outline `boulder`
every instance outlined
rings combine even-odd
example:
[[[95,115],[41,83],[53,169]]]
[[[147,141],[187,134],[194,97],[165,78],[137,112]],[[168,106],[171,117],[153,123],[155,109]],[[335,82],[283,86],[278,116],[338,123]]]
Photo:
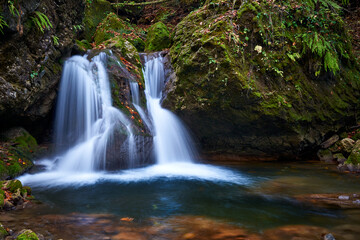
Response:
[[[333,159],[335,160],[340,164],[344,163],[347,159],[346,158],[342,153],[335,153],[337,154],[333,154]]]
[[[292,41],[286,37],[293,34],[291,28],[281,28],[281,19],[273,16],[280,16],[278,8],[269,9],[265,2],[246,1],[234,8],[225,2],[213,0],[187,16],[176,26],[172,34],[172,43],[170,54],[175,77],[168,84],[167,91],[162,104],[176,113],[189,127],[206,157],[214,155],[272,157],[276,159],[287,158],[298,158],[318,147],[325,136],[355,122],[353,111],[347,111],[356,107],[360,98],[359,71],[355,64],[344,64],[335,75],[323,69],[314,70],[314,66],[323,66],[317,57],[310,50],[302,56],[301,51],[307,49],[302,41]],[[265,38],[273,33],[264,34],[264,25],[268,24],[270,14],[273,27],[286,34],[278,40],[280,44]],[[286,0],[289,5],[287,11],[294,15],[299,14],[295,19],[306,18],[305,12],[292,12],[296,7],[296,3]],[[310,30],[308,25],[298,22],[294,30],[305,34]],[[337,33],[346,39],[346,32],[341,23],[334,21],[335,25],[339,26]],[[294,49],[284,54],[285,49]],[[320,71],[319,75],[315,76],[315,71]],[[298,53],[294,59],[294,50]]]
[[[351,153],[352,150],[355,144],[355,141],[353,139],[347,138],[345,138],[340,141],[340,145],[343,151],[347,153]]]
[[[330,146],[334,144],[339,140],[339,136],[337,135],[333,135],[332,137],[320,144],[321,147],[325,149],[330,147]]]
[[[360,140],[357,140],[348,158],[346,162],[348,164],[353,164],[355,165],[360,164]]]
[[[320,161],[322,161],[326,163],[333,163],[334,158],[332,152],[330,150],[326,149],[320,149],[317,153],[318,158],[319,156]]]
[[[18,233],[16,234],[14,239],[17,240],[40,240],[36,233],[29,229],[24,229],[22,230]]]
[[[146,37],[145,47],[145,51],[149,52],[158,51],[164,50],[170,46],[170,35],[169,31],[167,27],[164,23],[160,22],[157,22],[148,29],[147,38]]]

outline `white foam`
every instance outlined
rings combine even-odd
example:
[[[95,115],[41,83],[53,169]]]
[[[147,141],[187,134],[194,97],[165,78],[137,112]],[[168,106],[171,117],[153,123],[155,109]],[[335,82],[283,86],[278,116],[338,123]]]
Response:
[[[47,187],[73,186],[78,187],[86,185],[92,185],[100,182],[107,181],[122,183],[143,182],[155,181],[160,179],[165,180],[186,180],[209,181],[217,183],[225,183],[243,185],[247,185],[252,182],[249,178],[227,168],[203,164],[183,163],[179,163],[159,164],[143,168],[125,170],[114,173],[100,172],[93,172],[85,173],[75,172],[53,171],[44,172],[32,175],[28,174],[24,175],[19,178],[25,185]]]

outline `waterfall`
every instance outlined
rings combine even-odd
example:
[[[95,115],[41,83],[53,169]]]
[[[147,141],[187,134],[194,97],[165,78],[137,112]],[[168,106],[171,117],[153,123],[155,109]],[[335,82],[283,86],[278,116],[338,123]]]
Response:
[[[55,143],[57,151],[60,155],[56,170],[63,171],[75,171],[88,172],[105,169],[106,165],[106,149],[110,141],[115,130],[123,130],[128,136],[128,142],[129,156],[132,162],[135,150],[133,135],[130,122],[120,111],[112,106],[111,94],[108,77],[106,70],[107,58],[107,54],[102,52],[89,61],[85,57],[77,56],[73,56],[65,63],[59,91],[55,124]]]
[[[149,114],[152,120],[153,126],[154,141],[156,158],[158,164],[163,164],[177,162],[193,162],[197,154],[191,139],[185,128],[177,117],[171,112],[161,107],[160,99],[161,100],[165,79],[163,57],[158,54],[154,56],[145,56],[145,65],[144,69],[145,85],[145,92]]]

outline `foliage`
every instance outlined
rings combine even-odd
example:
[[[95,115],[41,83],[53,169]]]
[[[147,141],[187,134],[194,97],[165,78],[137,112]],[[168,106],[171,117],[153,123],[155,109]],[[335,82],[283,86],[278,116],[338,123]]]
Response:
[[[14,3],[15,5],[14,1],[10,0],[8,0],[8,6],[10,13],[14,16],[18,16],[20,15],[18,10],[15,6]],[[16,3],[16,0],[15,1]]]
[[[291,61],[309,61],[312,74],[316,77],[326,72],[331,72],[334,76],[340,69],[341,64],[346,64],[346,60],[350,59],[350,45],[341,19],[342,9],[334,0],[321,0],[279,1],[274,0],[272,1],[256,1],[246,4],[239,10],[238,15],[241,19],[241,15],[249,11],[256,15],[257,31],[263,41],[262,45],[266,47],[265,51],[270,51],[283,49]],[[281,65],[282,60],[275,62],[268,52],[269,57],[268,66]],[[247,35],[245,35],[244,41],[248,40]],[[246,34],[245,29],[242,34]],[[252,30],[252,34],[257,33]]]
[[[45,29],[49,29],[48,30],[53,27],[48,17],[44,14],[38,11],[35,11],[35,17],[31,17],[32,20],[36,27],[42,32],[44,32]]]
[[[59,45],[59,38],[58,37],[54,35],[53,37],[52,35],[54,45],[57,46]]]
[[[3,35],[3,28],[9,26],[7,24],[1,15],[0,16],[0,31]]]

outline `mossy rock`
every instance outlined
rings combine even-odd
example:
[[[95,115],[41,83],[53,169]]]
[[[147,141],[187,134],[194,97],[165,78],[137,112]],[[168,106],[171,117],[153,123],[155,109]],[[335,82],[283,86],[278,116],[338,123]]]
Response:
[[[126,32],[126,25],[123,20],[118,17],[115,13],[109,13],[99,24],[94,35],[94,40],[97,45],[113,37],[117,34],[121,34]]]
[[[360,140],[358,140],[355,144],[346,162],[345,163],[349,164],[351,163],[355,165],[360,164]]]
[[[360,72],[350,53],[347,61],[345,57],[338,57],[337,61],[342,61],[340,70],[334,74],[323,69],[324,60],[307,49],[299,37],[310,32],[309,26],[300,22],[290,28],[283,27],[279,12],[283,8],[273,8],[265,1],[258,3],[251,1],[244,2],[238,10],[232,10],[227,1],[214,1],[191,13],[176,26],[172,35],[172,43],[170,54],[176,77],[168,84],[167,93],[162,105],[174,111],[185,121],[193,132],[203,151],[212,154],[271,156],[278,158],[287,157],[296,158],[307,151],[313,151],[323,141],[323,137],[349,125],[353,125],[355,120],[353,112],[347,109],[355,109],[360,103]],[[304,6],[306,1],[294,2],[288,0],[281,3],[298,19],[307,18],[307,12],[291,10],[298,5]],[[332,19],[339,39],[346,39],[346,31],[341,26],[341,20]],[[341,47],[349,53],[350,42],[346,41],[336,41],[345,44]],[[315,76],[313,67],[319,64],[319,75]],[[273,13],[269,21],[269,11]],[[321,21],[328,21],[324,16]],[[270,22],[274,25],[267,28]]]
[[[10,180],[3,186],[11,192],[14,192],[18,190],[16,189],[22,189],[22,187],[23,187],[21,182],[18,180]]]
[[[85,16],[83,21],[85,34],[85,38],[88,42],[92,42],[92,38],[94,34],[99,23],[106,17],[108,13],[112,11],[111,3],[109,1],[103,0],[93,0],[91,3],[87,3],[85,11]]]
[[[5,239],[5,237],[9,235],[9,234],[1,223],[0,224],[0,239]],[[1,195],[0,197],[0,207],[1,205]]]
[[[1,137],[5,142],[2,147],[6,150],[2,153],[0,153],[1,160],[0,163],[0,179],[4,179],[13,178],[21,174],[33,166],[32,158],[33,160],[34,155],[38,149],[38,147],[36,139],[28,133],[25,129],[21,128],[15,128],[7,131],[8,132],[3,133]]]
[[[160,51],[164,49],[169,48],[171,43],[170,39],[170,35],[169,31],[167,27],[164,23],[160,22],[157,22],[148,29],[147,38],[146,37],[145,47],[145,51],[149,52],[156,51]]]
[[[39,240],[38,236],[33,231],[29,229],[24,229],[26,230],[22,230],[16,238],[16,240]]]

